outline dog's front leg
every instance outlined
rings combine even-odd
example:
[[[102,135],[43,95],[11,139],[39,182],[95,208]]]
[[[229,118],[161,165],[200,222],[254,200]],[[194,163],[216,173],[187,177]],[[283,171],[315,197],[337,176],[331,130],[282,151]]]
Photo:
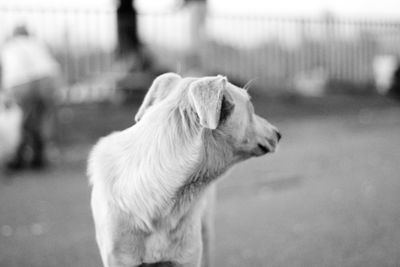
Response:
[[[109,254],[107,257],[107,263],[104,264],[105,267],[129,267],[140,266],[140,262],[136,260],[129,255],[113,254]]]
[[[194,235],[192,236],[193,238],[186,246],[182,247],[183,251],[180,257],[178,257],[178,258],[173,266],[180,267],[201,267],[202,256],[203,250],[201,238],[201,232],[200,225],[198,225],[194,228],[196,228]]]
[[[214,248],[214,220],[215,214],[214,214],[216,198],[216,187],[214,183],[210,187],[207,193],[207,201],[205,209],[202,218],[201,230],[202,234],[202,246],[203,250],[201,267],[209,267],[214,266],[214,254],[213,256]]]
[[[133,267],[138,266],[142,263],[140,257],[139,258],[135,252],[135,248],[131,246],[102,246],[100,242],[99,245],[100,251],[103,264],[104,267]]]
[[[114,235],[109,247],[110,249],[106,251],[106,255],[104,265],[108,267],[129,267],[140,266],[144,259],[140,256],[144,254],[144,245],[143,236],[139,235],[133,234],[129,229],[119,228],[118,234]]]
[[[177,267],[201,267],[201,250],[200,253],[194,258],[190,261],[183,263],[177,263],[174,265],[172,266]]]

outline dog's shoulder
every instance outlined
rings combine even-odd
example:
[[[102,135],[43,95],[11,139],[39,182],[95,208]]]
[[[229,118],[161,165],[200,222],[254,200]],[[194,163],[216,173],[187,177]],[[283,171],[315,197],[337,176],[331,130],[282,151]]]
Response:
[[[94,146],[91,151],[89,155],[87,172],[89,179],[90,184],[93,185],[100,182],[101,183],[107,182],[104,179],[115,176],[112,173],[115,168],[113,166],[115,163],[119,153],[120,147],[119,143],[120,137],[124,132],[118,131],[112,133],[107,136],[100,138],[98,142]]]

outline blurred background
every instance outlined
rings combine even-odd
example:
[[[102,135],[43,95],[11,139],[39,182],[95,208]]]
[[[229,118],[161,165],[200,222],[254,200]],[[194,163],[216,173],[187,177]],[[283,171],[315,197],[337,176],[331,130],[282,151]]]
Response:
[[[46,168],[25,168],[0,174],[0,267],[41,266],[101,266],[100,258],[95,242],[89,203],[90,191],[85,173],[87,154],[98,138],[111,132],[129,127],[146,91],[155,77],[164,72],[173,71],[185,76],[225,75],[235,84],[249,87],[256,111],[278,127],[284,135],[278,153],[247,161],[237,166],[220,181],[216,218],[216,266],[400,266],[400,4],[394,0],[347,1],[341,0],[268,1],[264,0],[87,0],[83,1],[47,0],[0,0],[1,92],[11,93],[11,100],[0,99],[0,161],[11,143],[6,135],[18,136],[10,128],[13,120],[11,102],[19,103],[23,122],[22,141],[27,132],[24,120],[33,104],[39,101],[45,117],[52,114],[56,121],[50,126],[31,127],[29,135],[36,132],[53,132],[50,138],[42,137],[49,164]],[[12,86],[9,81],[19,79],[15,73],[34,72],[37,62],[42,62],[41,67],[53,81],[50,92],[41,90],[43,83],[32,82],[32,87],[20,91],[22,82]],[[15,49],[15,39],[22,35],[26,39],[35,40],[35,50]],[[36,143],[31,141],[23,153],[24,157],[33,158]],[[23,55],[17,51],[41,51]]]

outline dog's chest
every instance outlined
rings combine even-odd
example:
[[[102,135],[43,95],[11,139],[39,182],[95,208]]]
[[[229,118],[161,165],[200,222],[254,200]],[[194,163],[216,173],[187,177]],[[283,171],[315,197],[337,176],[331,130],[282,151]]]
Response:
[[[158,262],[162,261],[175,260],[183,258],[192,251],[196,249],[197,242],[195,241],[200,239],[200,231],[194,227],[186,227],[177,231],[170,231],[166,229],[162,229],[157,231],[146,237],[145,242],[145,251],[144,262]]]
[[[145,241],[145,256],[144,258],[145,262],[157,262],[168,259],[168,258],[172,257],[175,253],[173,248],[174,246],[173,242],[168,238],[168,234],[164,231],[160,232],[154,233],[147,237]],[[174,245],[179,247],[179,244]]]
[[[206,195],[202,195],[204,196],[190,205],[190,209],[184,212],[169,216],[154,222],[155,230],[144,238],[145,255],[144,260],[145,262],[174,261],[186,260],[201,249],[201,219],[205,210],[206,202]]]

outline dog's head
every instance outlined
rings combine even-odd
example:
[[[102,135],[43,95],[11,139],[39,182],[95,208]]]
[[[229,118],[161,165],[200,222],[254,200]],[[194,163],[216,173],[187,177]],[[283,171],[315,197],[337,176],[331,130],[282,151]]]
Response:
[[[167,101],[171,102],[175,101],[177,105],[183,105],[185,109],[190,109],[189,120],[192,120],[191,124],[196,126],[198,129],[207,131],[220,140],[227,144],[235,157],[240,160],[254,156],[260,156],[275,151],[281,136],[277,128],[261,117],[255,114],[254,109],[248,92],[244,89],[238,87],[229,82],[226,77],[220,76],[197,78],[182,78],[178,75],[173,73],[168,73],[160,76],[154,81],[142,104],[135,118],[137,122],[142,119],[151,108]]]

